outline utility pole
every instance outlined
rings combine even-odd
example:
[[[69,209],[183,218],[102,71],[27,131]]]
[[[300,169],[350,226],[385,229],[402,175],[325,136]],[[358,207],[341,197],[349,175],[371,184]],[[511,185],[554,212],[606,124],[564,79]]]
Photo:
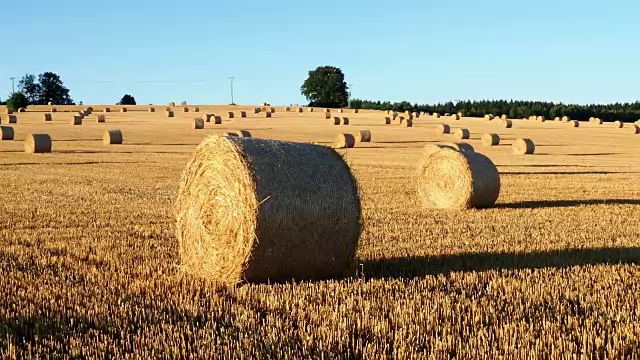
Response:
[[[11,77],[10,79],[12,83],[12,96],[15,92],[15,90],[14,83],[15,77]]]
[[[351,108],[351,89],[353,85],[354,84],[347,84],[348,86],[349,91],[348,92],[348,108]]]
[[[227,78],[230,79],[230,86],[231,100],[231,104],[235,104],[234,101],[234,87],[233,82],[234,84],[234,78],[236,77],[231,76]]]

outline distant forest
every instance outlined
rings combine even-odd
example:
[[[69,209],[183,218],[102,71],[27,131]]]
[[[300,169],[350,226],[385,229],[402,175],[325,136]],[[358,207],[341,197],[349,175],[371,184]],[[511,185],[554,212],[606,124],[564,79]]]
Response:
[[[492,100],[452,102],[434,105],[422,104],[412,104],[406,101],[393,103],[387,102],[351,99],[351,108],[360,109],[391,110],[401,112],[412,111],[432,113],[437,112],[442,114],[462,112],[463,116],[476,117],[482,117],[487,114],[492,114],[498,116],[505,114],[511,119],[527,118],[532,115],[545,116],[548,120],[557,117],[568,116],[572,119],[586,121],[593,117],[599,118],[605,121],[611,121],[620,120],[626,122],[634,122],[640,118],[640,102],[628,103],[619,103],[603,105],[582,105],[535,101]]]

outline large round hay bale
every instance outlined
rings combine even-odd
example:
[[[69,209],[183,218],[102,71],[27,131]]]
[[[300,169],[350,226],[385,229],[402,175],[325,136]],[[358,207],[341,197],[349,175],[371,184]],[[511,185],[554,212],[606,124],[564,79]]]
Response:
[[[193,110],[193,112],[200,112],[200,108],[198,107],[194,107]]]
[[[568,116],[563,116],[562,119],[563,122],[567,122],[571,120],[572,119]]]
[[[43,116],[43,118],[45,122],[52,121],[52,114],[50,113],[44,113]]]
[[[189,112],[189,108],[185,106],[182,107],[182,112],[187,113]]]
[[[502,124],[503,127],[506,128],[512,128],[513,124],[512,120],[501,120]]]
[[[505,114],[501,115],[501,117],[502,120],[507,120],[508,118],[509,117]]]
[[[106,116],[104,114],[101,114],[97,115],[97,122],[100,123],[105,123],[106,121]]]
[[[111,111],[110,108],[106,107],[108,108],[104,108],[103,112],[108,113]]]
[[[432,114],[432,117],[436,118],[440,118],[440,114],[435,112]]]
[[[450,132],[450,126],[446,124],[438,124],[436,127],[436,131],[441,134],[449,134]]]
[[[10,124],[17,124],[17,116],[13,115],[7,115],[7,122]]]
[[[343,125],[349,125],[350,123],[350,121],[348,117],[342,117],[340,124]]]
[[[535,146],[532,140],[531,140],[527,138],[519,138],[513,143],[512,147],[513,153],[518,155],[533,154],[535,150]]]
[[[356,141],[354,136],[350,134],[342,133],[344,134],[338,134],[335,141],[334,148],[342,149],[345,148],[353,148],[355,145]]]
[[[175,102],[170,102],[169,105],[171,107],[175,107],[176,106]]]
[[[568,127],[579,127],[579,122],[576,120],[569,120],[567,123]]]
[[[194,123],[193,128],[196,129],[204,129],[204,119],[202,118],[194,118]]]
[[[364,142],[370,142],[371,140],[371,131],[369,130],[359,130],[355,135],[355,140],[357,143]]]
[[[350,275],[354,272],[357,244],[361,229],[360,201],[356,183],[343,159],[333,150],[325,146],[258,139],[212,136],[201,144],[183,173],[176,203],[177,214],[176,231],[182,270],[220,284],[233,285],[242,282],[280,282],[294,280],[317,280]]]
[[[426,150],[422,155],[418,163],[417,185],[418,195],[424,208],[464,209],[473,208],[484,208],[493,206],[498,198],[500,190],[500,177],[496,166],[485,156],[476,152],[458,151],[445,146],[435,150]]]
[[[6,108],[5,111],[6,114],[9,115],[13,114],[14,113],[14,109],[8,108]]]
[[[336,116],[332,118],[332,124],[335,125],[340,125],[341,123],[341,118]]]
[[[272,113],[268,111],[266,112],[264,112],[265,118],[272,118]]]
[[[222,117],[220,116],[213,115],[211,118],[211,119],[214,125],[215,124],[222,124]]]
[[[459,140],[469,139],[470,135],[470,133],[468,129],[464,128],[457,128],[454,132],[455,137]]]
[[[82,116],[81,116],[75,115],[77,116],[72,116],[71,122],[70,123],[75,126],[76,125],[82,125],[83,120]]]
[[[325,112],[324,115],[325,119],[331,119],[331,113],[329,112]]]
[[[247,116],[247,115],[246,111],[239,111],[238,113],[238,117],[242,118],[246,118]]]
[[[165,112],[167,117],[172,118],[174,117],[174,112],[172,111],[167,111]]]
[[[247,130],[231,130],[230,133],[234,134],[239,137],[250,138],[252,137],[252,134]]]
[[[629,133],[634,134],[639,134],[640,132],[640,126],[639,126],[636,124],[630,124],[630,125],[625,128],[627,128]]]
[[[490,114],[486,114],[484,117],[484,119],[488,121],[492,121],[493,120],[493,116]]]
[[[486,146],[495,146],[499,145],[500,141],[500,138],[498,134],[492,133],[484,133],[481,139],[483,145]]]
[[[235,116],[234,112],[230,111],[228,112],[227,113],[227,118],[230,119],[234,119],[235,117]]]
[[[47,134],[29,134],[26,138],[24,142],[25,148],[25,153],[51,153],[52,144],[50,136]]]
[[[452,114],[451,117],[453,120],[460,120],[460,116],[457,114]]]
[[[539,116],[535,119],[539,122],[545,122],[546,120],[547,119],[543,116]]]
[[[255,108],[254,109],[254,114],[257,114],[261,112],[261,108],[257,107]]]
[[[297,112],[299,113],[303,113],[303,108],[297,108]]]
[[[408,128],[413,126],[413,120],[409,119],[404,119],[400,121],[400,126]]]
[[[26,111],[26,109],[24,108],[19,108],[18,111],[18,113],[25,113]]]
[[[389,117],[382,117],[381,124],[386,125],[391,124],[391,118]]]
[[[621,121],[616,121],[612,124],[614,124],[614,128],[622,128],[624,127],[624,123]]]
[[[12,127],[8,126],[0,126],[0,140],[14,140],[14,130]]]
[[[103,144],[107,145],[118,144],[122,144],[123,142],[123,136],[121,131],[116,129],[114,130],[108,130],[103,133]]]

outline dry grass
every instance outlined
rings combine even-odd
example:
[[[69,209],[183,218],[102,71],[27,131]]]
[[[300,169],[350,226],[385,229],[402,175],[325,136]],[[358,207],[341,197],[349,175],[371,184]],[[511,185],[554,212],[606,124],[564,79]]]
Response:
[[[176,112],[174,119],[147,112],[147,106],[109,114],[109,123],[88,122],[82,126],[68,126],[69,113],[53,113],[51,122],[43,123],[41,113],[22,113],[15,128],[16,141],[0,141],[3,200],[0,204],[0,358],[63,358],[185,358],[184,351],[199,359],[219,353],[229,358],[529,358],[633,358],[640,347],[640,316],[638,309],[640,266],[640,188],[640,164],[637,160],[638,135],[588,122],[569,132],[562,123],[515,120],[513,129],[466,117],[456,123],[476,134],[500,131],[501,146],[481,147],[479,135],[467,140],[495,163],[501,174],[501,191],[495,207],[483,210],[451,211],[419,208],[412,178],[423,145],[453,140],[452,135],[436,134],[434,118],[417,119],[412,129],[380,125],[381,112],[362,111],[350,117],[354,129],[369,128],[375,135],[371,143],[339,152],[345,157],[360,184],[363,228],[357,252],[358,277],[325,281],[246,285],[225,290],[181,272],[173,209],[181,174],[199,143],[211,134],[241,126],[227,121],[195,132],[192,128],[193,115]],[[256,137],[333,145],[336,129],[315,113],[281,113],[267,121],[260,113],[242,120],[242,125]],[[54,142],[52,154],[28,154],[21,152],[27,133],[50,133]],[[537,143],[535,156],[514,156],[509,146],[519,137],[529,137]],[[118,127],[128,138],[123,145],[108,147],[100,144],[103,131]],[[237,108],[200,106],[203,112],[220,114]]]

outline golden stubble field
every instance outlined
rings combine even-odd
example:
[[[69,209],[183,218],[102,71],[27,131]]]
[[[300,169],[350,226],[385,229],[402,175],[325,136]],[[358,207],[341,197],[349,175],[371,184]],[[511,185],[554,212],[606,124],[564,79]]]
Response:
[[[247,119],[231,120],[199,130],[192,129],[192,118],[211,111],[218,114],[230,108],[200,106],[201,114],[176,112],[176,119],[165,118],[162,105],[155,114],[133,110],[148,108],[139,106],[126,113],[110,112],[104,125],[88,119],[80,126],[69,125],[70,113],[54,113],[52,123],[44,123],[41,112],[18,113],[15,142],[0,141],[0,174],[2,193],[0,218],[0,352],[2,358],[47,357],[130,358],[529,358],[533,357],[638,358],[640,354],[640,139],[612,126],[581,123],[579,128],[569,128],[563,123],[515,120],[513,129],[500,128],[499,122],[466,117],[459,121],[420,117],[411,128],[380,124],[381,111],[341,114],[352,119],[349,126],[329,126],[320,113],[285,113],[280,106],[271,120],[249,112]],[[230,129],[247,129],[256,137],[331,144],[338,131],[372,130],[372,143],[342,151],[361,186],[364,227],[358,249],[359,276],[331,281],[278,284],[243,285],[232,289],[216,289],[212,284],[180,274],[173,211],[180,174],[199,142],[209,134]],[[452,211],[420,209],[411,175],[423,144],[454,140],[452,135],[440,135],[434,130],[437,122],[471,130],[470,144],[493,160],[501,172],[502,190],[496,207],[484,210]],[[29,132],[51,134],[54,153],[38,155],[24,154],[22,141]],[[523,135],[534,140],[537,154],[531,156],[511,155],[510,143]],[[102,132],[108,129],[122,129],[125,145],[102,146]],[[482,147],[479,137],[486,132],[500,133],[504,146]]]

